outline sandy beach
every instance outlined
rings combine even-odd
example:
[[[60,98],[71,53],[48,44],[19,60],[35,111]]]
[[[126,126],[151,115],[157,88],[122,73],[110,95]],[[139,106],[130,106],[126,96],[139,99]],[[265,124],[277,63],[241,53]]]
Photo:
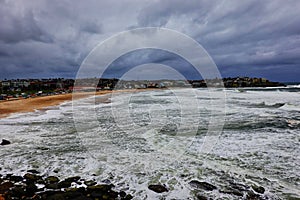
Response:
[[[73,93],[62,94],[50,96],[46,96],[24,99],[13,100],[7,101],[0,101],[0,118],[8,117],[10,115],[15,113],[34,112],[32,111],[43,109],[51,106],[55,106],[60,104],[66,101],[70,101],[73,99],[78,99],[85,98],[89,97],[93,95],[103,95],[118,92],[139,92],[147,90],[159,90],[157,89],[150,88],[148,89],[138,89],[116,90],[107,90],[95,92],[83,92]]]
[[[17,113],[28,112],[32,112],[36,110],[45,108],[51,106],[55,106],[60,104],[66,101],[71,101],[72,99],[73,98],[77,99],[84,98],[94,95],[102,95],[112,93],[112,91],[100,91],[95,93],[93,92],[87,92],[77,93],[73,97],[72,93],[62,94],[50,96],[35,97],[35,98],[22,99],[7,101],[0,101],[0,118],[3,118],[9,116],[10,114]]]

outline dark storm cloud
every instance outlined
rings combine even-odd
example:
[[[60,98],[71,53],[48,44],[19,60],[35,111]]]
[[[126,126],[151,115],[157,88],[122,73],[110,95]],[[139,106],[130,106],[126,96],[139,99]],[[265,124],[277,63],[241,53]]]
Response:
[[[120,77],[132,68],[138,66],[149,63],[166,65],[173,69],[177,71],[188,79],[192,78],[196,79],[200,79],[201,77],[199,74],[191,64],[183,58],[173,53],[167,51],[155,49],[147,48],[149,49],[145,49],[133,51],[119,57],[108,67],[103,76],[104,77],[112,78],[111,74],[116,75]],[[151,70],[147,70],[148,73],[151,73]],[[156,73],[154,70],[152,73]],[[171,78],[173,77],[168,77]]]
[[[154,1],[150,0],[100,1],[93,0],[87,1],[39,1],[35,0],[29,1],[0,1],[0,67],[1,71],[0,78],[26,77],[37,76],[65,76],[74,77],[81,63],[91,50],[100,42],[119,32],[133,28],[149,26],[156,26],[170,28],[186,34],[195,39],[208,51],[224,76],[244,75],[251,76],[264,76],[271,79],[280,80],[299,80],[300,74],[300,17],[299,13],[300,5],[299,0],[268,0],[264,1],[252,0],[241,1],[235,0],[228,1],[220,0],[211,1],[199,0],[182,1],[178,0],[160,0]],[[189,75],[193,71],[177,56],[164,54],[160,52],[152,52],[146,51],[124,56],[115,63],[115,70],[111,69],[111,73],[117,73],[118,66],[128,69],[138,63],[137,59],[145,62],[166,64],[181,68],[183,73]]]
[[[52,41],[48,34],[38,26],[36,21],[34,18],[32,11],[30,10],[20,13],[20,11],[16,11],[14,14],[11,9],[10,11],[10,6],[4,2],[1,3],[0,11],[1,15],[0,22],[1,26],[0,31],[0,41],[1,41],[5,43],[15,43],[28,40],[33,40],[43,42],[50,42]]]

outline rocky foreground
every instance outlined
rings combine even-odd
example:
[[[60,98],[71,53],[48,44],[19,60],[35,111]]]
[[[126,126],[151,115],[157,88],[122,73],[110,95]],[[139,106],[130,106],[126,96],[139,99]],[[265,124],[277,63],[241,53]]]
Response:
[[[116,199],[121,200],[128,200],[133,199],[133,196],[123,191],[116,191],[113,184],[99,184],[92,180],[85,180],[78,176],[66,178],[67,179],[61,180],[55,176],[51,176],[45,177],[38,174],[40,173],[34,170],[30,170],[23,176],[18,176],[10,174],[4,176],[0,174],[0,200],[11,200],[15,199],[34,200],[103,200],[112,200]],[[261,186],[248,186],[237,183],[231,182],[226,189],[221,189],[216,186],[209,183],[196,180],[192,180],[188,183],[195,198],[196,199],[206,200],[207,199],[212,199],[206,195],[214,191],[225,195],[224,197],[228,195],[237,199],[249,199],[253,200],[260,199],[269,199],[264,194],[266,189]],[[166,194],[171,190],[165,185],[157,184],[148,185],[148,189],[157,194],[163,193]]]
[[[113,184],[98,184],[92,180],[84,180],[77,176],[75,177],[70,177],[63,180],[59,180],[59,178],[55,176],[43,177],[39,175],[36,171],[32,170],[31,172],[27,173],[23,176],[8,175],[4,176],[0,176],[0,200],[11,200],[15,199],[34,200],[63,200],[67,199],[78,200],[103,200],[101,199],[109,200],[118,199],[125,200],[129,200],[133,198],[130,194],[126,194],[126,192],[122,191],[116,191]]]

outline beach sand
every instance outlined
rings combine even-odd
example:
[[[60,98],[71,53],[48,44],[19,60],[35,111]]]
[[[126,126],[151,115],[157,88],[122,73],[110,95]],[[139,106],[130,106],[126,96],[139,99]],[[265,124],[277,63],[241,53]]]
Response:
[[[83,92],[62,94],[50,96],[45,96],[25,99],[21,99],[8,101],[0,101],[0,118],[8,117],[10,115],[15,113],[34,112],[35,110],[39,110],[47,108],[47,107],[59,105],[64,102],[66,101],[70,101],[73,99],[78,99],[90,97],[90,96],[95,95],[97,96],[100,95],[108,94],[118,92],[132,92],[130,93],[141,92],[147,90],[159,90],[157,89],[150,88],[148,89],[137,89],[115,90],[107,90],[95,92]]]
[[[45,96],[32,98],[15,100],[9,101],[1,101],[0,104],[0,118],[3,118],[15,113],[32,112],[36,110],[43,109],[47,107],[54,106],[58,105],[66,101],[70,101],[74,98],[75,99],[85,98],[94,95],[100,95],[112,93],[112,91],[100,91],[95,93],[93,92],[86,92],[76,93],[75,93],[74,97],[72,93],[62,94],[50,96]]]

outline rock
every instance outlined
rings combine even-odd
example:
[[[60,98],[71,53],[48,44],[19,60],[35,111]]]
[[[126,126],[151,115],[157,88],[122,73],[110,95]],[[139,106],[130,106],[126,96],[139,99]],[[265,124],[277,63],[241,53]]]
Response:
[[[254,193],[253,191],[249,191],[246,196],[246,200],[261,200],[262,199],[259,195]]]
[[[120,199],[125,200],[129,200],[133,199],[133,196],[129,194],[128,194],[124,197]]]
[[[82,179],[79,181],[85,182],[85,184],[90,186],[77,188],[72,187],[72,183],[78,181],[81,177],[71,177],[59,182],[59,178],[54,176],[50,176],[44,179],[43,177],[35,174],[30,173],[26,173],[23,177],[10,174],[6,175],[2,179],[0,175],[0,200],[24,199],[25,200],[67,200],[99,200],[103,199],[112,200],[116,199],[125,200],[131,200],[133,197],[129,194],[123,191],[118,192],[111,189],[115,186],[112,184],[104,184],[94,185],[97,183],[94,181],[86,181]],[[36,184],[40,182],[46,186],[44,187],[38,188]],[[22,184],[18,182],[23,181]]]
[[[72,186],[70,185],[74,182],[77,182],[80,178],[81,177],[78,176],[74,177],[66,178],[65,180],[61,181],[57,184],[58,188],[67,188]]]
[[[15,187],[11,189],[10,196],[13,197],[20,199],[22,199],[20,198],[26,195],[26,192],[24,188],[22,187]]]
[[[26,192],[26,196],[30,197],[34,196],[34,195],[37,191],[38,190],[37,186],[33,183],[31,183],[27,185],[25,190]]]
[[[42,195],[42,199],[49,200],[65,200],[66,198],[64,196],[64,192],[60,191],[56,191],[54,192],[49,193],[45,193]]]
[[[252,184],[252,189],[256,192],[262,194],[265,192],[265,188],[261,186],[253,185]]]
[[[59,188],[67,188],[71,186],[72,182],[65,180],[60,182],[57,184],[58,189]]]
[[[209,183],[205,182],[201,182],[196,180],[193,180],[188,183],[193,187],[197,189],[203,189],[209,191],[211,191],[217,189],[217,187]]]
[[[54,183],[50,184],[46,184],[45,187],[45,188],[50,189],[59,189],[58,184]]]
[[[120,197],[125,197],[126,195],[127,194],[123,191],[120,191],[119,193]]]
[[[79,192],[81,191],[76,188],[71,188],[74,190],[69,190],[64,193],[64,197],[67,199],[73,199],[77,198],[81,199],[85,197],[83,193]]]
[[[30,169],[32,170],[28,170],[27,172],[34,174],[40,174],[40,172],[34,169]]]
[[[3,139],[2,140],[2,141],[0,145],[7,145],[11,144],[11,142],[7,140]]]
[[[197,200],[207,200],[209,199],[205,196],[201,194],[197,194],[196,196]]]
[[[229,182],[230,186],[230,188],[232,188],[239,191],[247,191],[251,188],[250,187],[241,183],[238,183],[234,181],[230,180]]]
[[[50,176],[46,178],[45,181],[48,185],[49,184],[58,183],[59,182],[59,178],[55,176]]]
[[[88,193],[92,193],[93,191],[106,192],[111,190],[112,189],[112,185],[100,184],[99,185],[91,186],[87,187],[87,191]]]
[[[76,177],[70,177],[65,179],[66,182],[76,182],[81,178],[78,176],[74,176]]]
[[[87,186],[93,186],[97,184],[98,183],[92,180],[88,180],[90,181],[84,181],[84,184]]]
[[[85,193],[85,191],[86,191],[84,187],[81,187],[77,188],[68,188],[64,190],[68,192],[70,191],[71,192],[76,192]]]
[[[28,173],[26,173],[23,178],[30,182],[35,182],[39,180],[42,180],[42,177],[34,174]]]
[[[233,188],[229,188],[227,189],[219,191],[222,193],[238,196],[243,196],[243,192]]]
[[[0,184],[0,194],[2,194],[7,191],[15,185],[11,182],[2,182],[4,183]]]
[[[23,181],[24,178],[21,176],[15,176],[13,175],[9,177],[10,181],[16,182],[20,182]]]
[[[149,189],[157,193],[169,192],[168,191],[168,190],[165,186],[161,185],[149,185],[148,188]]]

